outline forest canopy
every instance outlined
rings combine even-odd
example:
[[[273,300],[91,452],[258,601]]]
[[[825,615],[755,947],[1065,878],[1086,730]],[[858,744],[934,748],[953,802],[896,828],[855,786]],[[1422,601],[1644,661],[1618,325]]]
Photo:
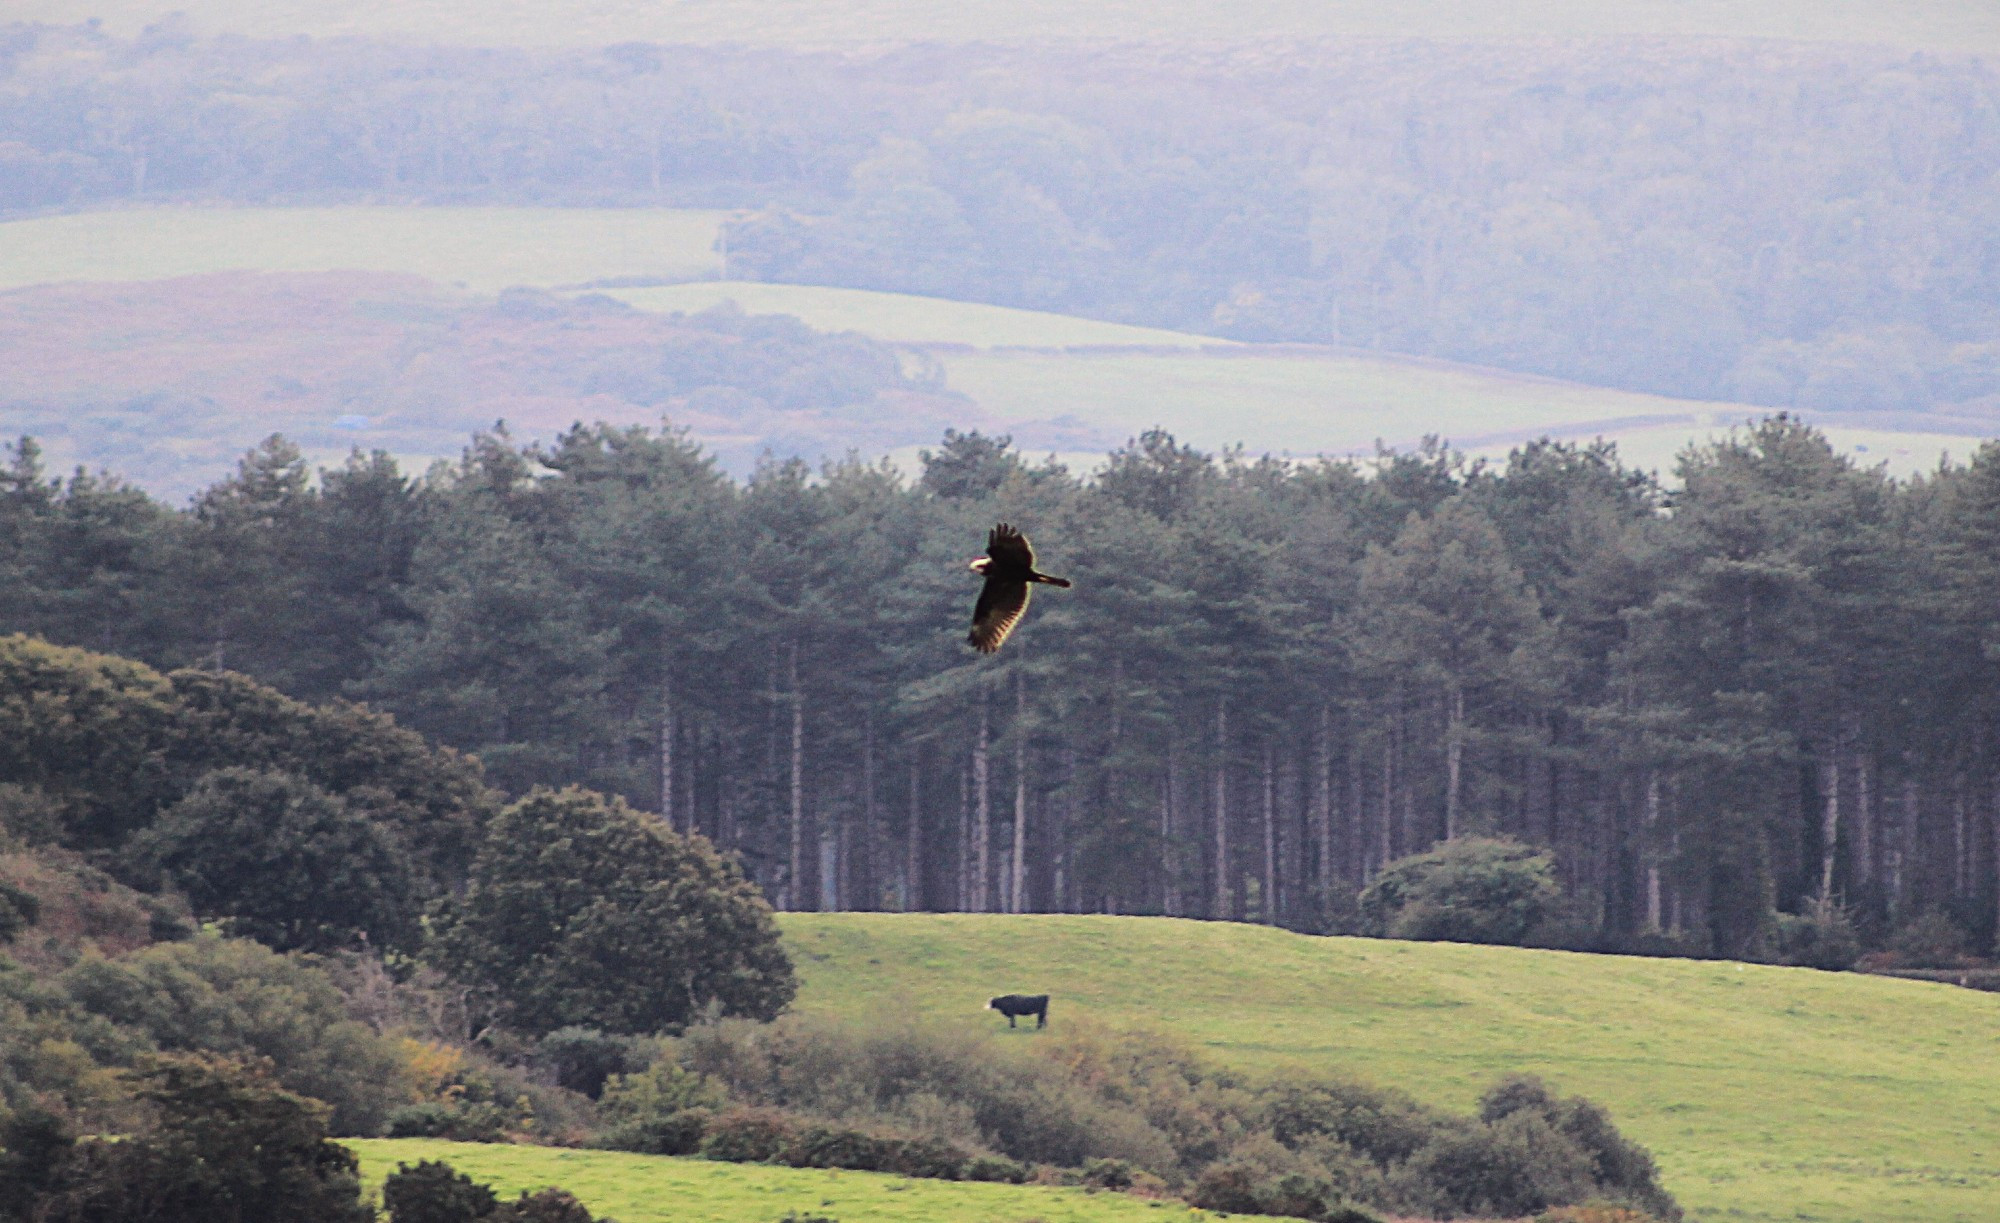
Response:
[[[1487,465],[1440,446],[1360,464],[1208,456],[1157,432],[1134,440],[1094,479],[1024,459],[1001,439],[950,433],[913,484],[887,465],[771,463],[740,484],[676,432],[581,426],[547,447],[482,434],[455,465],[412,479],[380,454],[313,477],[283,440],[268,441],[187,510],[173,510],[108,477],[48,478],[22,442],[0,494],[0,624],[184,668],[228,662],[311,701],[361,697],[481,763],[504,792],[583,783],[714,839],[782,907],[1158,912],[1352,929],[1355,892],[1389,863],[1455,836],[1501,836],[1548,849],[1564,896],[1531,935],[1573,946],[1772,956],[1787,941],[1776,916],[1839,906],[1875,946],[1914,922],[1943,921],[1983,948],[1994,934],[1995,617],[2000,578],[2000,445],[1928,477],[1899,482],[1834,453],[1811,427],[1776,417],[1684,456],[1675,488],[1621,466],[1614,447],[1537,443]],[[1019,523],[1076,589],[1039,603],[997,661],[974,661],[960,642],[975,583],[964,561],[996,519]],[[277,701],[237,678],[189,668],[166,679],[109,669],[102,702],[173,735],[169,687],[223,710]],[[121,794],[161,792],[151,764],[111,754],[69,805],[80,837],[120,828]],[[312,715],[352,736],[376,716],[336,704]],[[87,719],[59,751],[91,752]]]

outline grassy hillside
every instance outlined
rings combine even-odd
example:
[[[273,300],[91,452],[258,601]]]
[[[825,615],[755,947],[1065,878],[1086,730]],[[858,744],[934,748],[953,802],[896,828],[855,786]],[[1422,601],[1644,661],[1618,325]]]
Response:
[[[875,1173],[770,1167],[607,1152],[401,1139],[348,1141],[361,1158],[364,1180],[372,1192],[398,1164],[437,1158],[508,1196],[552,1185],[572,1192],[597,1215],[611,1214],[621,1223],[774,1223],[788,1213],[829,1216],[843,1223],[1005,1223],[1031,1219],[1051,1223],[1170,1223],[1218,1217],[1177,1203],[1151,1202],[1117,1193],[1090,1194],[1074,1189],[916,1180]]]
[[[1100,0],[1084,7],[1055,0],[1009,0],[983,5],[949,5],[907,0],[852,0],[835,6],[806,0],[768,0],[722,5],[579,2],[535,3],[529,0],[355,0],[270,0],[251,6],[228,0],[14,0],[15,20],[70,23],[96,16],[118,32],[133,32],[174,12],[187,12],[199,30],[268,36],[369,34],[473,45],[593,45],[629,41],[817,45],[927,41],[1029,41],[1083,38],[1233,40],[1248,37],[1578,37],[1679,35],[1810,39],[1875,43],[1940,51],[2000,48],[2000,10],[1979,0],[1783,0],[1761,6],[1722,0],[1493,0],[1476,6],[1445,0],[1351,0],[1337,5],[1301,0],[1250,0],[1221,6],[1193,1]]]
[[[516,285],[553,286],[617,277],[681,278],[711,274],[719,263],[713,245],[723,213],[702,210],[640,209],[355,206],[316,208],[156,208],[108,210],[0,223],[0,289],[53,282],[152,280],[230,270],[310,272],[333,270],[404,272],[477,290],[495,290]]]
[[[1463,1109],[1499,1073],[1528,1070],[1607,1104],[1622,1128],[1655,1151],[1670,1189],[1702,1219],[1814,1219],[1842,1223],[1982,1221],[2000,1217],[2000,997],[1947,987],[1798,969],[1300,936],[1258,927],[1149,918],[792,914],[781,919],[803,977],[800,1008],[855,1020],[908,1011],[951,1022],[1005,1026],[979,1009],[991,994],[1012,991],[1052,993],[1052,1024],[1083,1020],[1163,1030],[1242,1067],[1268,1072],[1293,1064],[1342,1069],[1406,1088],[1426,1100]]]

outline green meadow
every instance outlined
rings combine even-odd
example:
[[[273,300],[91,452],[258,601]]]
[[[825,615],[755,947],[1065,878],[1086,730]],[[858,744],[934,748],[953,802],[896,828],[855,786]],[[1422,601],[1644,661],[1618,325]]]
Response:
[[[830,1217],[842,1223],[1010,1223],[1035,1219],[1045,1223],[1177,1223],[1218,1217],[1180,1204],[1077,1189],[920,1180],[875,1173],[746,1165],[611,1152],[405,1139],[350,1140],[346,1144],[360,1156],[365,1184],[372,1193],[398,1164],[440,1159],[507,1196],[550,1186],[567,1189],[599,1216],[611,1215],[620,1223],[775,1223],[789,1213]]]
[[[1240,0],[1227,6],[1192,0],[1096,0],[1084,6],[1057,0],[1002,0],[976,5],[928,3],[923,0],[851,0],[837,5],[805,0],[751,0],[729,4],[643,3],[638,0],[347,0],[268,0],[252,5],[225,0],[12,0],[14,21],[69,23],[95,17],[125,35],[180,11],[203,33],[233,32],[265,37],[361,35],[468,45],[591,46],[633,41],[806,47],[939,41],[1028,42],[1085,39],[1219,42],[1258,38],[1468,38],[1741,37],[1859,42],[1944,52],[1989,52],[2000,46],[2000,9],[1980,0],[1784,0],[1754,5],[1721,0],[1491,0],[1476,5],[1450,0],[1349,0],[1335,5],[1307,0]]]
[[[281,208],[175,207],[116,209],[0,222],[0,289],[52,282],[153,280],[223,271],[303,272],[353,270],[408,273],[482,292],[510,287],[571,285],[618,277],[673,279],[712,275],[720,263],[713,247],[724,212],[672,209],[352,206]]]
[[[990,994],[1050,992],[1052,1026],[1081,1022],[1158,1031],[1250,1072],[1276,1073],[1297,1065],[1400,1086],[1427,1101],[1463,1109],[1499,1074],[1528,1071],[1607,1105],[1622,1129],[1655,1152],[1669,1189],[1701,1220],[1820,1220],[1826,1223],[1989,1223],[2000,1216],[2000,995],[1884,978],[1738,964],[1596,956],[1535,950],[1310,937],[1249,925],[1095,916],[784,914],[780,920],[804,981],[797,1009],[863,1024],[906,1017],[997,1027],[1006,1039],[1040,1039],[980,1010]]]

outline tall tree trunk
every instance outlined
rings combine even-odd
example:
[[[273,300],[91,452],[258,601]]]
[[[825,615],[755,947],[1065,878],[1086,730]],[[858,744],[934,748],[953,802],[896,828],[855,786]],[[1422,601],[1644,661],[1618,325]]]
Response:
[[[963,912],[972,910],[972,804],[970,770],[964,766],[957,769],[960,801],[957,834],[956,871],[957,885],[953,905],[956,911]]]
[[[1450,687],[1447,695],[1445,840],[1455,839],[1460,829],[1460,812],[1462,765],[1464,742],[1465,699],[1463,687],[1455,682]]]
[[[661,689],[662,715],[659,732],[660,808],[662,819],[669,828],[677,828],[675,804],[675,742],[677,731],[677,714],[672,677],[670,672],[663,681]]]
[[[924,906],[923,889],[921,817],[921,782],[922,772],[920,760],[913,754],[909,768],[909,799],[903,895],[901,907],[904,912],[920,911]]]
[[[1178,773],[1178,740],[1169,729],[1166,766],[1162,781],[1160,800],[1160,866],[1162,910],[1168,916],[1180,916],[1180,900],[1177,876],[1174,799]]]
[[[1264,749],[1262,776],[1263,864],[1262,916],[1266,924],[1277,925],[1280,897],[1278,882],[1278,853],[1275,746],[1267,739]]]
[[[1662,928],[1662,885],[1658,846],[1661,803],[1661,784],[1657,769],[1648,773],[1645,801],[1645,832],[1642,842],[1645,859],[1646,919],[1645,929],[1649,933],[1658,933]]]
[[[790,777],[790,851],[787,908],[804,908],[805,900],[804,732],[804,701],[799,682],[798,660],[799,646],[795,639],[790,648],[788,676],[791,694]]]
[[[846,902],[850,908],[872,910],[880,908],[877,860],[877,810],[876,747],[874,715],[871,708],[864,716],[863,792],[860,808],[861,824],[847,858],[850,862],[845,885]]]
[[[991,874],[990,717],[986,693],[980,693],[979,720],[973,759],[973,779],[975,810],[973,855],[975,872],[972,890],[972,912],[990,912],[989,893]]]
[[[1875,844],[1877,833],[1874,805],[1872,754],[1865,749],[1858,754],[1856,765],[1855,810],[1852,838],[1854,882],[1863,890],[1872,888],[1875,874]]]
[[[1228,754],[1227,695],[1218,698],[1215,722],[1216,754],[1214,774],[1214,879],[1213,918],[1226,921],[1233,916],[1232,890],[1230,886],[1231,864],[1229,850],[1227,792]]]
[[[1014,779],[1015,783],[1014,812],[1008,911],[1017,914],[1025,911],[1028,752],[1026,711],[1025,680],[1018,670],[1015,675],[1016,698]]]
[[[1334,823],[1333,806],[1332,715],[1330,705],[1322,703],[1319,712],[1315,748],[1314,836],[1318,854],[1316,880],[1322,896],[1331,896],[1336,875],[1336,858],[1333,834]]]
[[[1819,898],[1824,902],[1832,899],[1840,819],[1841,790],[1840,749],[1837,742],[1828,747],[1828,757],[1821,765],[1822,812]]]

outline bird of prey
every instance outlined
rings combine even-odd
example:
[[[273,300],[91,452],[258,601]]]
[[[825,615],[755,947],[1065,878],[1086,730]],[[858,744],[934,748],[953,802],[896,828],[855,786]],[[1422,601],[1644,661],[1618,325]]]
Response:
[[[971,561],[970,568],[986,579],[974,612],[968,643],[985,655],[998,651],[1026,610],[1030,596],[1030,584],[1039,583],[1067,589],[1071,582],[1035,571],[1033,550],[1025,536],[1007,523],[997,524],[989,534],[987,554]]]

